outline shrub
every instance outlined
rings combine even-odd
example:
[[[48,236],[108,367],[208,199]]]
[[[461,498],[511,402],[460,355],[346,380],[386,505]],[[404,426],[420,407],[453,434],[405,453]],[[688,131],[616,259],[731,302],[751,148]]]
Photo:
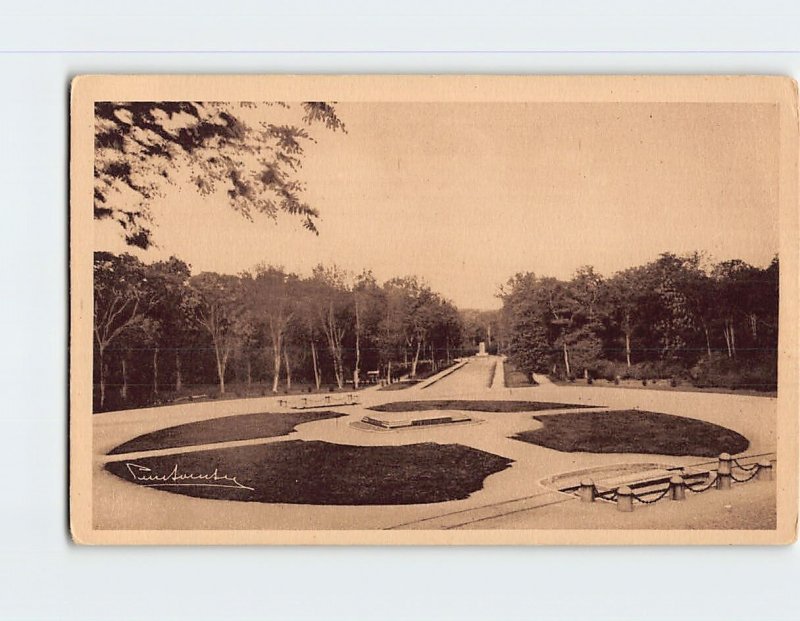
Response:
[[[619,364],[609,360],[602,359],[595,361],[589,370],[590,377],[598,379],[604,379],[608,381],[613,381],[619,374]]]
[[[691,382],[698,387],[719,387],[731,390],[744,389],[764,391],[777,391],[777,357],[774,353],[750,360],[740,360],[729,357],[723,354],[714,354],[710,357],[706,356],[700,359],[690,372]]]

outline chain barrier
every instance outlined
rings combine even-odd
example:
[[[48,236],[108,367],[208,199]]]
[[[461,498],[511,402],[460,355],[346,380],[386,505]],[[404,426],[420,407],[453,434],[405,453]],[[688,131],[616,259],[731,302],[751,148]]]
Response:
[[[737,477],[732,470],[728,475],[733,482],[744,483],[756,478],[762,466],[758,463],[744,466],[736,459],[732,459],[731,463],[740,470],[748,474],[743,477]],[[660,492],[652,491],[639,494],[631,493],[631,498],[644,505],[658,503],[671,492],[674,486],[670,484]],[[713,470],[708,473],[707,482],[693,485],[684,479],[683,484],[684,489],[696,494],[703,493],[715,487],[720,479],[719,473]],[[611,489],[601,493],[595,487],[594,498],[613,502],[619,500],[619,489]],[[644,497],[658,494],[650,500]]]
[[[757,467],[751,470],[749,475],[743,478],[737,478],[732,472],[730,476],[733,480],[739,483],[747,482],[754,478],[758,473],[758,469]]]
[[[670,487],[668,486],[655,498],[651,500],[645,500],[642,496],[651,494],[656,492],[650,492],[646,494],[640,495],[633,493],[632,495],[634,499],[643,504],[653,504],[659,501],[665,497],[670,491]]]
[[[702,493],[712,488],[716,484],[717,477],[711,477],[709,482],[704,486],[703,485],[692,487],[687,483],[683,486],[688,490],[695,493]]]
[[[610,491],[602,493],[597,492],[595,495],[595,498],[611,501],[615,501],[618,495],[616,490],[610,490]]]
[[[737,459],[732,459],[733,463],[740,469],[744,471],[752,471],[758,469],[759,465],[758,463],[752,464],[748,467],[741,464]]]

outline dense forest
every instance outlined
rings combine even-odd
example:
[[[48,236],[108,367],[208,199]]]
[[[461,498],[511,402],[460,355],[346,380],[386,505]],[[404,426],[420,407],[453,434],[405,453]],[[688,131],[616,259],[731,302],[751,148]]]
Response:
[[[393,382],[401,377],[418,378],[438,371],[458,357],[475,353],[478,342],[486,341],[488,352],[506,354],[511,365],[531,379],[536,372],[564,380],[669,380],[674,384],[689,382],[695,386],[775,391],[777,382],[778,258],[764,269],[736,260],[706,265],[701,255],[662,254],[656,261],[603,278],[590,267],[581,267],[570,281],[519,273],[500,289],[501,311],[460,310],[416,277],[395,278],[379,284],[369,271],[354,276],[334,267],[319,266],[306,278],[266,264],[236,276],[205,272],[193,276],[188,265],[176,258],[147,265],[132,255],[97,252],[94,259],[94,407],[98,411],[162,403],[195,396],[244,396],[352,389],[371,381]]]
[[[541,373],[567,380],[582,378],[588,381],[600,378],[619,383],[621,379],[651,380],[668,379],[674,384],[686,381],[700,387],[718,386],[730,389],[776,390],[777,370],[779,263],[777,257],[763,270],[736,259],[709,265],[699,253],[682,256],[666,253],[650,263],[621,271],[606,280],[589,266],[579,268],[569,282],[524,272],[511,278],[501,291],[503,307],[497,320],[500,345],[513,365],[526,374]]]
[[[380,285],[369,271],[354,276],[334,267],[319,266],[305,279],[275,266],[263,266],[237,276],[205,272],[192,276],[188,265],[176,258],[147,265],[132,255],[97,252],[94,258],[94,405],[96,411],[140,406],[196,396],[247,395],[350,389],[379,378],[391,382],[402,376],[416,377],[434,372],[464,353],[461,318],[455,306],[415,277],[395,278]]]

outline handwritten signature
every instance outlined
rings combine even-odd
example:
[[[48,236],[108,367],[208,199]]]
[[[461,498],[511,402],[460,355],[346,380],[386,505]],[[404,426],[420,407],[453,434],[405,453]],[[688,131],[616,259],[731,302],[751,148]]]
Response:
[[[126,463],[127,468],[133,479],[145,486],[155,487],[168,486],[193,486],[224,487],[251,490],[255,489],[239,482],[235,476],[221,475],[216,467],[212,473],[195,473],[179,472],[177,463],[168,474],[154,474],[152,469],[142,465],[133,463]]]

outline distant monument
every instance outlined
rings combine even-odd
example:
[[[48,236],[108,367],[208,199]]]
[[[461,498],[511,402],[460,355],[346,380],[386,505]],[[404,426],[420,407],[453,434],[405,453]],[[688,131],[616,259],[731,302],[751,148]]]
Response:
[[[479,350],[477,356],[488,356],[487,352],[486,351],[486,345],[484,341],[479,342]]]

